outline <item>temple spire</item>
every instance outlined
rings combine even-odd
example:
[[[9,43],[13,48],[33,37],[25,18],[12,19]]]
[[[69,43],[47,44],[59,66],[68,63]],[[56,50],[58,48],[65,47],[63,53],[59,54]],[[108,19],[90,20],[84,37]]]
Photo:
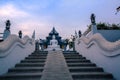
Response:
[[[53,31],[55,31],[55,27],[53,25]]]
[[[53,35],[58,34],[58,33],[55,28],[54,26],[50,33],[51,34]]]
[[[32,36],[33,39],[35,39],[35,31],[34,29]]]

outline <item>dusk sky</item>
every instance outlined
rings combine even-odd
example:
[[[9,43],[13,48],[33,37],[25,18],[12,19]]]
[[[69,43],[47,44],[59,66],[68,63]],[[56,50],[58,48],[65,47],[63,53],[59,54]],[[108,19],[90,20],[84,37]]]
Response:
[[[87,29],[87,25],[91,24],[90,23],[90,17],[91,13],[94,13],[96,16],[96,21],[97,23],[101,22],[112,23],[120,24],[120,12],[116,15],[115,15],[117,6],[120,6],[120,0],[0,0],[0,32],[3,32],[5,28],[5,22],[8,18],[11,22],[11,33],[14,34],[18,34],[18,30],[22,30],[23,34],[31,36],[34,30],[35,30],[36,34],[36,39],[43,38],[45,38],[52,29],[53,27],[54,26],[59,33],[63,38],[68,38],[75,33],[75,29],[76,31],[80,30],[83,32]]]

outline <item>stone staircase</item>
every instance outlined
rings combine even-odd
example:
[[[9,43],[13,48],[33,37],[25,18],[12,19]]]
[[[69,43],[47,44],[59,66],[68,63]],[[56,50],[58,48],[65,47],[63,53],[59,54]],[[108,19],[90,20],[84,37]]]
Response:
[[[68,66],[68,68],[70,72],[73,79],[74,80],[114,80],[112,74],[104,72],[105,71],[101,68],[96,66],[97,65],[93,63],[89,60],[87,60],[84,56],[83,58],[81,54],[80,56],[77,52],[63,52],[64,56],[66,60],[66,62]]]
[[[9,69],[7,73],[0,76],[0,80],[115,80],[112,75],[112,74],[104,72],[105,71],[101,68],[96,66],[97,65],[91,62],[91,61],[86,59],[86,58],[74,51],[67,51],[62,53],[62,50],[61,53],[57,52],[54,52],[54,51],[48,54],[48,52],[46,51],[36,51],[30,55],[20,62],[21,63],[16,64],[14,68]]]
[[[9,69],[7,73],[1,76],[0,75],[0,80],[40,80],[44,67],[47,55],[48,52],[44,52],[46,51],[42,52],[35,52],[30,55],[20,62],[21,63],[16,64],[14,68]]]

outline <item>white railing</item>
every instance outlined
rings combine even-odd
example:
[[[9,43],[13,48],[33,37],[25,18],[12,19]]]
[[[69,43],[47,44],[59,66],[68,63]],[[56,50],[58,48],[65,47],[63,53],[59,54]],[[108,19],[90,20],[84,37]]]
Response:
[[[2,42],[3,38],[3,33],[0,33],[0,39]]]
[[[120,62],[119,64],[120,58],[120,40],[115,42],[110,42],[105,39],[98,33],[95,34],[88,38],[84,36],[80,37],[82,38],[76,39],[75,44],[76,50],[81,54],[92,61],[93,62],[97,64],[98,66],[103,67],[106,72],[108,72],[112,73],[114,77],[118,80],[120,80],[120,75],[119,77],[120,71]]]
[[[20,63],[18,62],[23,59],[30,54],[35,50],[35,45],[34,41],[35,43],[34,39],[32,39],[27,36],[26,36],[22,39],[21,40],[18,36],[14,35],[10,35],[9,37],[2,42],[0,44],[0,74],[2,74],[6,72],[7,72],[8,69],[15,66],[16,63]]]

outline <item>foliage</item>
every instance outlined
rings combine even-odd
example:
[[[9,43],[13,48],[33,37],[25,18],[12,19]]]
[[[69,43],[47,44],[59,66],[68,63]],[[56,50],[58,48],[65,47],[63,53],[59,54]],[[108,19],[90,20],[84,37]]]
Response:
[[[119,24],[115,24],[103,23],[100,22],[100,23],[95,24],[97,25],[97,29],[100,30],[120,30],[120,25]]]
[[[95,24],[97,25],[97,29],[107,29],[107,25],[104,23],[100,23],[102,22]]]
[[[97,25],[97,29],[100,30],[120,30],[120,24],[113,24],[115,23],[111,24],[107,23],[100,23],[102,22],[95,24]],[[87,32],[91,31],[91,25],[88,25],[88,29],[85,31]]]
[[[96,24],[97,25],[97,29],[100,30],[120,30],[120,24],[116,24],[112,23],[114,24],[104,23],[101,22]],[[92,25],[91,27],[91,25],[86,26],[88,27],[87,30],[82,34],[84,35],[88,34],[91,30]]]

